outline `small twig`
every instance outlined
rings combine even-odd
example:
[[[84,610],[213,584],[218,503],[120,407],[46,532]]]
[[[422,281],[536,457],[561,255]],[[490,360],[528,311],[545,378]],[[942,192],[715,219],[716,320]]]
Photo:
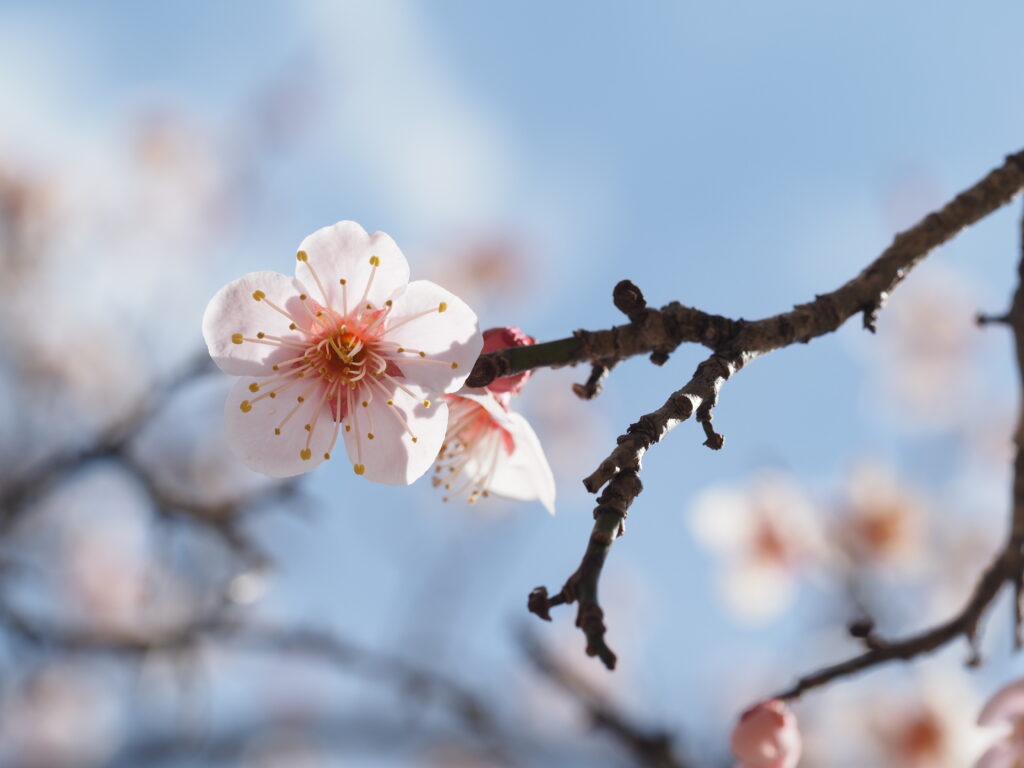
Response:
[[[590,400],[599,395],[602,390],[603,384],[615,363],[613,362],[609,364],[597,363],[592,364],[591,372],[586,382],[583,384],[573,383],[572,388],[573,392],[580,398],[586,400]]]

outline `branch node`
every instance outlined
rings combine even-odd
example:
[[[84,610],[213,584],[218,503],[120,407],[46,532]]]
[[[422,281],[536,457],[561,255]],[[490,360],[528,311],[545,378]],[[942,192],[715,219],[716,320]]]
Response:
[[[592,364],[591,372],[585,384],[573,383],[572,390],[577,397],[586,400],[591,400],[601,393],[604,381],[607,377],[615,363],[600,363],[596,362]]]
[[[647,303],[640,288],[629,280],[622,280],[613,288],[613,304],[628,317],[631,322],[640,323],[644,318],[647,308]]]

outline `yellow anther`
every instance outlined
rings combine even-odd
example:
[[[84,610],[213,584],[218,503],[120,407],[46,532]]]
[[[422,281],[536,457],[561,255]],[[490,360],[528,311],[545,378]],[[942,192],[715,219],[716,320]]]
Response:
[[[308,298],[306,294],[305,295],[304,293],[299,296],[300,301],[304,301]]]
[[[252,296],[254,300],[259,301],[265,298],[266,294],[261,290],[257,290],[253,292]]]
[[[300,458],[303,460],[311,460],[311,449],[301,449],[300,452]]]
[[[425,351],[421,351],[418,353],[421,358],[425,358],[426,356],[426,355]]]
[[[278,364],[274,364],[272,367],[272,370],[277,371],[281,370],[280,369],[280,367]]]
[[[304,428],[306,431],[310,431],[313,429],[312,428],[311,424],[306,424],[305,423]]]
[[[389,399],[387,402],[387,405],[392,406],[394,405],[394,401]]]
[[[306,399],[302,396],[298,396],[297,398],[297,402],[299,403],[303,403],[305,400]]]
[[[360,475],[364,474],[365,470],[364,465],[360,464],[355,464],[353,468],[356,475]]]
[[[252,409],[252,404],[247,400],[243,400],[240,404],[240,408],[243,413],[249,413]]]
[[[297,254],[297,260],[303,262],[308,261],[308,257],[307,253],[303,250],[299,250]]]
[[[430,408],[430,401],[428,400],[424,400],[423,403],[424,407]]]
[[[438,312],[445,312],[448,306],[446,302],[440,302],[439,306],[438,307]]]
[[[292,330],[296,330],[297,328],[297,326],[294,322],[289,324],[289,329]]]
[[[367,433],[367,435],[368,439],[374,439],[374,435],[371,431],[370,433]]]
[[[389,299],[385,301],[385,306],[390,307],[393,305],[393,301]]]
[[[272,399],[276,398],[276,392],[273,392],[273,391],[269,393],[269,397]]]
[[[458,368],[458,363],[456,362],[452,362],[451,365],[451,369],[453,369],[453,370]]]
[[[280,435],[281,433],[281,432],[280,428],[275,428],[274,430],[274,434],[276,435]]]
[[[446,483],[445,485],[445,489],[447,490],[451,490],[452,488],[452,487],[451,483]]]
[[[368,401],[362,401],[362,406],[364,407],[368,407]]]
[[[339,279],[339,283],[344,286],[345,284],[346,286],[346,281],[344,278],[340,278],[342,279]]]
[[[325,452],[324,454],[324,458],[325,460],[329,460],[330,458],[330,454],[329,452]]]
[[[372,304],[368,303],[364,306],[367,310],[371,310],[373,309]]]
[[[411,438],[413,443],[417,443],[418,442],[418,438],[414,436]]]
[[[235,344],[243,344],[243,333],[236,333],[231,336],[231,341]]]
[[[260,339],[266,338],[265,337],[265,333],[263,332],[258,332],[257,334],[257,338]]]
[[[486,498],[489,497],[489,491],[487,490],[483,490],[482,492],[482,496]]]
[[[255,382],[254,382],[249,385],[249,390],[254,393],[259,391],[259,384]]]
[[[369,260],[369,262],[372,266],[376,267],[380,265],[380,261],[378,257],[376,256],[371,256]]]
[[[351,425],[345,425],[345,430],[346,432],[350,432],[351,430]]]
[[[405,351],[406,350],[402,347],[399,347],[397,350],[398,353],[404,353]],[[241,343],[240,341],[236,343]],[[240,333],[239,336],[240,338]]]

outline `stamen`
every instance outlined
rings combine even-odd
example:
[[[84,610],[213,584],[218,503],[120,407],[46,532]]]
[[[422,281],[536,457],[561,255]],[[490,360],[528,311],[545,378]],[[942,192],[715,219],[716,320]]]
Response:
[[[298,396],[296,404],[293,407],[286,415],[282,421],[277,425],[276,429],[281,430],[293,416],[305,401],[305,397],[313,391],[319,384],[319,380],[314,380],[302,395]],[[275,432],[275,434],[279,434],[279,432]]]
[[[313,335],[310,330],[305,328],[297,319],[288,312],[266,298],[262,291],[257,291],[254,295],[254,299],[258,293],[261,297],[256,300],[262,300],[268,306],[291,321],[299,329],[308,335]]]
[[[323,306],[333,313],[333,310],[331,310],[328,295],[320,278],[312,263],[309,262],[308,255],[305,251],[301,250],[297,254],[298,261],[303,262],[309,270],[323,299]]]
[[[338,281],[342,288],[342,294],[343,314],[346,318],[348,315],[347,288],[347,282],[343,277]]]
[[[371,267],[370,275],[361,298],[357,303],[357,306],[365,304],[368,295],[374,280],[375,275],[380,263],[378,256],[371,256],[369,260]]]
[[[426,310],[408,317],[393,326],[388,327],[389,333],[411,322],[436,312],[443,312],[442,306],[447,310],[447,306],[443,301],[437,308]]]

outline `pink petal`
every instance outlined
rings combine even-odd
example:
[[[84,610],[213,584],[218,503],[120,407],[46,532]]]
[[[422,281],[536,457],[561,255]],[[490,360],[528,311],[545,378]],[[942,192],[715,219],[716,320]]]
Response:
[[[409,282],[409,268],[405,257],[390,236],[380,231],[370,235],[356,222],[342,221],[332,226],[323,228],[306,237],[299,246],[299,253],[306,253],[307,261],[297,261],[296,275],[309,289],[312,297],[338,312],[353,310],[361,297],[379,308],[393,294]],[[314,270],[326,295],[326,301],[313,276]],[[340,282],[343,278],[346,282],[344,291]],[[378,266],[370,264],[374,256]]]
[[[995,693],[984,706],[978,718],[979,725],[985,726],[1013,721],[1024,716],[1024,680],[1018,680],[1008,684]]]
[[[381,381],[389,393],[386,397],[379,387],[374,387],[372,400],[361,391],[361,400],[353,405],[352,411],[342,422],[352,430],[342,430],[349,459],[353,465],[362,465],[365,479],[384,484],[400,486],[410,484],[424,474],[432,465],[441,447],[447,426],[448,410],[443,398],[434,399],[423,394],[421,389],[405,384],[417,397],[413,397],[385,381]],[[408,424],[409,432],[402,424],[399,413]],[[389,398],[395,405],[386,405]]]
[[[482,349],[482,337],[479,331],[475,313],[460,299],[441,287],[429,281],[414,281],[402,292],[393,296],[393,306],[387,321],[387,328],[381,337],[408,349],[420,350],[426,353],[426,360],[413,356],[405,358],[399,357],[398,362],[408,379],[435,393],[449,393],[460,389]],[[436,311],[443,305],[445,311]]]
[[[329,412],[322,404],[317,391],[307,393],[304,401],[276,435],[275,430],[297,404],[297,397],[304,392],[296,386],[274,399],[265,398],[252,404],[248,412],[243,412],[239,404],[255,398],[248,386],[259,379],[243,377],[234,384],[225,405],[225,418],[228,441],[237,456],[251,469],[275,477],[287,477],[307,472],[322,463],[330,445],[334,424]],[[309,433],[303,425],[313,424],[315,418],[316,423],[310,442],[309,459],[302,459]]]
[[[247,274],[225,286],[210,300],[203,317],[202,330],[211,356],[220,369],[229,374],[254,376],[269,375],[273,364],[296,355],[293,350],[255,342],[234,343],[233,339],[238,333],[247,338],[254,338],[261,332],[271,335],[299,340],[303,337],[289,328],[290,319],[273,310],[266,301],[255,301],[253,293],[260,290],[268,300],[287,311],[303,289],[297,286],[292,278],[275,272],[264,271]]]
[[[1016,768],[1024,762],[1024,753],[1020,744],[1010,739],[999,740],[983,754],[975,764],[973,768]]]

